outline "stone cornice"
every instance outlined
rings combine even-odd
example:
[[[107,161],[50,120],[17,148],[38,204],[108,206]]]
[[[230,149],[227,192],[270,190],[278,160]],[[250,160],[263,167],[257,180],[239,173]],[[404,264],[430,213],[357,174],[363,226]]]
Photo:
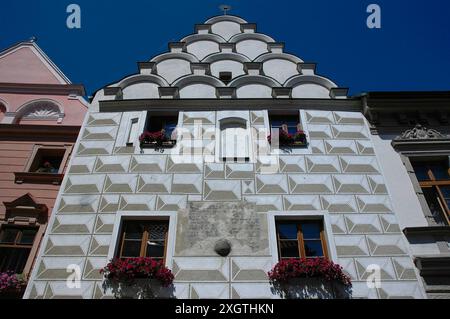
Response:
[[[406,114],[414,114],[419,123],[426,118],[423,114],[434,114],[442,124],[447,124],[450,111],[450,91],[424,92],[415,92],[371,92],[360,95],[363,101],[363,113],[370,122],[377,125],[382,126],[384,121],[381,117],[395,118],[400,123],[404,123],[406,119]]]
[[[75,142],[80,130],[80,126],[73,126],[51,125],[31,125],[9,124],[0,124],[0,139],[11,138],[23,140],[43,140],[48,139],[64,141]]]
[[[69,95],[73,94],[79,96],[85,96],[85,91],[83,85],[71,84],[33,84],[11,83],[0,83],[0,93],[6,93],[29,94],[39,94],[62,95]]]
[[[136,100],[126,100],[100,101],[99,112],[150,111],[165,111],[169,110],[176,111],[200,111],[223,110],[263,110],[268,109],[273,110],[288,111],[294,108],[302,109],[317,110],[347,111],[352,112],[360,112],[361,108],[360,99],[354,99],[336,100],[328,99],[138,99]]]

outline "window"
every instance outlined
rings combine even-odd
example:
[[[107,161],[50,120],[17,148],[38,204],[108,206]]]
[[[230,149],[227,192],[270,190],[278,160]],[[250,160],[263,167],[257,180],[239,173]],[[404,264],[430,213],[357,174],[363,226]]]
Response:
[[[450,176],[449,157],[444,157],[440,158],[416,158],[411,159],[411,163],[414,169],[415,174],[434,219],[438,224],[445,225],[450,225]]]
[[[169,140],[174,139],[172,135],[178,124],[178,115],[158,115],[149,113],[147,120],[146,131],[151,132],[158,132],[164,129],[165,133],[165,137]]]
[[[4,272],[11,271],[20,275],[23,272],[33,245],[37,232],[37,228],[13,227],[5,226],[0,229],[0,272]]]
[[[27,172],[34,173],[39,173],[56,174],[60,173],[62,163],[66,153],[66,148],[56,148],[52,149],[52,148],[47,149],[45,148],[39,148],[36,153],[30,166]]]
[[[167,240],[169,224],[168,221],[125,221],[123,224],[120,244],[120,248],[118,256],[119,258],[150,257],[157,260],[165,261],[166,256]]]
[[[224,84],[229,84],[227,83],[231,82],[232,78],[232,72],[219,72],[219,77],[222,82],[224,82]]]
[[[317,257],[328,258],[326,243],[323,225],[323,221],[309,221],[283,221],[276,221],[277,238],[279,257],[280,259],[301,258],[315,258]]]
[[[224,162],[249,162],[250,160],[249,142],[250,140],[247,128],[247,122],[243,119],[237,119],[226,119],[222,120],[220,124],[221,134],[221,157]]]
[[[297,131],[301,130],[299,112],[294,113],[296,114],[273,114],[269,113],[269,119],[271,132],[275,129],[283,130],[287,131],[287,133],[291,134],[295,134],[298,132]]]

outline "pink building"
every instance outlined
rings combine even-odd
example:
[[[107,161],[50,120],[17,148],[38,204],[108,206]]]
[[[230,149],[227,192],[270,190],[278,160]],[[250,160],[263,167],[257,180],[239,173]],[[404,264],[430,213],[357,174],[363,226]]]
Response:
[[[43,52],[34,41],[20,43],[0,52],[0,273],[10,271],[28,278],[50,215],[74,145],[87,110],[87,104],[83,97],[85,93],[82,85],[74,85]]]

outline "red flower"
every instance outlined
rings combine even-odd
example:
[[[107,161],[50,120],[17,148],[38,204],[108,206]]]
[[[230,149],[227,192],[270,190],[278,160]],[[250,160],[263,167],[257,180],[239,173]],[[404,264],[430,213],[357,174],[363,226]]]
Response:
[[[163,130],[155,132],[150,132],[146,131],[140,135],[139,140],[141,143],[146,142],[150,143],[153,142],[161,143],[168,140],[165,135],[165,131],[163,128]]]
[[[295,259],[283,260],[276,264],[272,270],[268,274],[270,280],[274,283],[285,283],[292,279],[297,278],[321,277],[328,281],[337,281],[346,286],[352,286],[350,277],[343,272],[342,267],[324,258],[311,258],[307,259]]]
[[[162,261],[158,261],[150,258],[140,257],[136,258],[114,259],[100,271],[104,276],[105,278],[116,281],[131,281],[136,278],[141,279],[157,279],[165,287],[169,286],[173,283],[174,277],[170,269],[165,267]]]

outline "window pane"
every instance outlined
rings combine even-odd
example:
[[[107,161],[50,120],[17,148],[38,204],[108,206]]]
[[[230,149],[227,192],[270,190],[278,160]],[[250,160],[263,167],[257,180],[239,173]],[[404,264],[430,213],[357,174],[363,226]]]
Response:
[[[154,224],[150,224],[148,227],[149,235],[149,239],[154,240],[165,240],[167,231],[168,231],[168,227],[167,223],[161,224],[163,223],[156,223]]]
[[[430,187],[424,188],[426,187],[422,188],[422,189],[428,205],[432,215],[435,220],[438,224],[444,225],[446,224],[446,220],[444,216],[445,212],[443,211],[438,199],[438,195],[437,191],[435,187]]]
[[[283,240],[279,241],[281,256],[279,257],[284,258],[298,258],[300,257],[299,252],[298,241],[296,240]]]
[[[320,239],[321,225],[322,224],[316,223],[305,223],[301,225],[303,236],[303,237],[305,240],[310,239]]]
[[[10,271],[18,274],[22,273],[24,269],[30,253],[31,249],[13,248],[0,248],[0,272],[8,272]]]
[[[450,186],[442,186],[444,187],[440,187],[440,189],[442,193],[447,204],[447,207],[450,208]]]
[[[415,174],[419,182],[420,181],[426,181],[430,180],[428,173],[428,169],[429,169],[427,165],[424,164],[426,163],[416,163],[418,164],[413,164]]]
[[[148,241],[147,244],[147,251],[146,255],[147,257],[158,258],[163,258],[164,256],[165,248],[164,241]]]
[[[14,244],[18,233],[19,231],[19,229],[15,228],[6,228],[2,230],[0,239],[1,243],[8,244]]]
[[[141,241],[135,240],[125,240],[124,243],[121,257],[140,257],[141,243]]]
[[[282,239],[296,239],[298,238],[297,233],[297,224],[286,224],[282,223],[284,224],[278,224],[278,230],[279,238]]]
[[[125,223],[125,239],[142,239],[144,230],[144,226],[141,224],[137,222],[127,222],[129,223]]]
[[[305,247],[305,251],[306,257],[320,257],[324,256],[322,247],[322,243],[321,240],[306,240],[304,241]]]
[[[436,180],[448,180],[450,179],[449,172],[449,168],[448,161],[444,161],[430,165],[430,169],[431,169]]]
[[[34,241],[35,236],[37,232],[37,230],[31,229],[26,229],[22,231],[22,234],[20,240],[20,244],[23,245],[32,245]]]
[[[272,129],[278,128],[279,130],[284,125],[288,125],[288,132],[291,134],[295,134],[297,131],[297,126],[300,122],[299,115],[296,114],[292,115],[286,114],[288,115],[270,115],[270,125]]]

